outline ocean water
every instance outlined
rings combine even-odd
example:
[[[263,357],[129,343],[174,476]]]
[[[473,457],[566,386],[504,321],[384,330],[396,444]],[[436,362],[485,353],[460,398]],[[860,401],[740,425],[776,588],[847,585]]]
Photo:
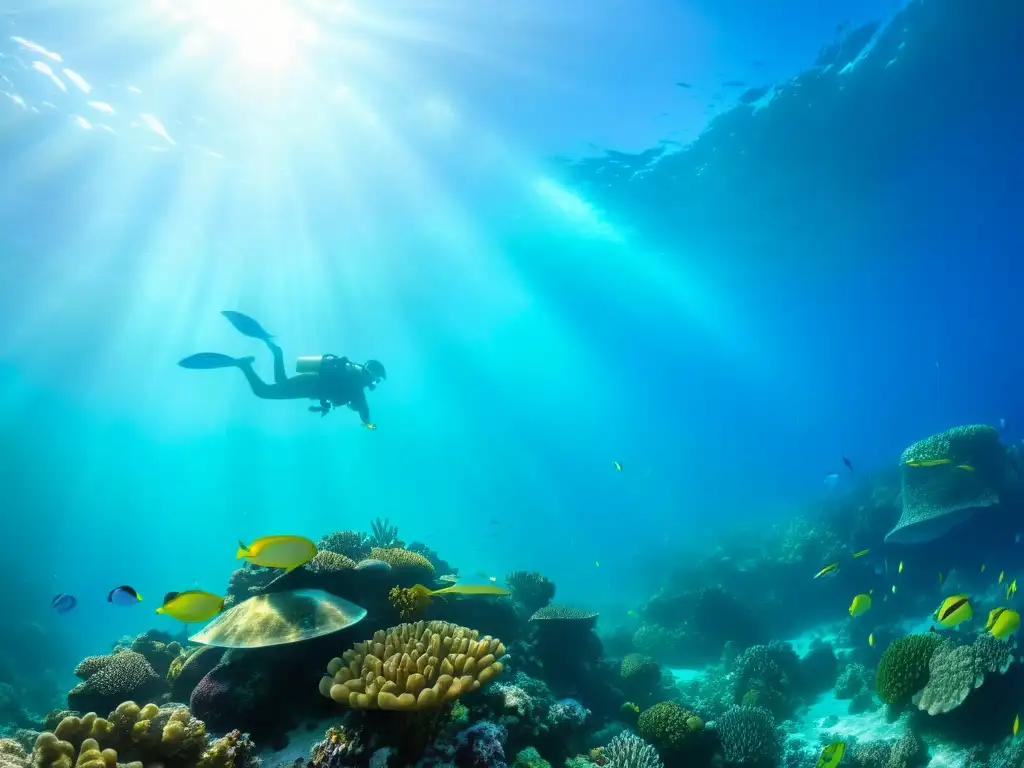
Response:
[[[893,469],[908,444],[959,424],[993,424],[1006,445],[1024,445],[1021,331],[1024,87],[1024,9],[1009,0],[888,0],[587,3],[255,1],[0,2],[0,437],[3,441],[0,555],[0,668],[39,669],[58,709],[78,660],[152,628],[179,633],[181,624],[153,612],[168,590],[225,590],[238,542],[276,533],[318,538],[387,517],[406,542],[422,541],[466,575],[538,570],[557,584],[557,600],[600,612],[600,632],[633,627],[633,613],[663,587],[673,589],[736,528],[758,538],[811,505],[843,504],[871,471]],[[255,356],[259,375],[272,377],[269,351],[225,322],[222,309],[251,314],[277,337],[290,373],[298,356],[329,353],[384,362],[389,378],[368,395],[373,432],[345,407],[320,418],[304,402],[256,399],[238,370],[184,371],[176,361],[198,351]],[[998,556],[1019,565],[1011,546],[977,527],[916,557],[928,574]],[[144,596],[138,607],[111,606],[107,592],[125,583]],[[76,610],[59,616],[49,603],[57,592],[76,596]],[[835,596],[841,619],[850,597]]]

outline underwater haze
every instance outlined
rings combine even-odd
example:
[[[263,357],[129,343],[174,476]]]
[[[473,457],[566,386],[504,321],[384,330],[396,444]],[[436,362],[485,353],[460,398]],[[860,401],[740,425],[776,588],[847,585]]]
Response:
[[[386,518],[407,542],[423,542],[463,574],[501,582],[510,571],[539,571],[557,585],[557,600],[600,613],[603,630],[631,622],[634,608],[714,550],[730,531],[784,528],[799,508],[842,503],[871,472],[895,470],[906,446],[959,425],[992,424],[1006,446],[1024,445],[1022,328],[1024,125],[1024,8],[1011,0],[863,0],[560,2],[258,0],[0,1],[0,437],[3,441],[2,645],[11,665],[34,659],[67,690],[77,661],[152,628],[180,635],[182,622],[154,612],[169,591],[225,591],[239,545],[273,534],[320,538]],[[232,327],[222,310],[254,317],[281,347],[289,376],[299,357],[329,354],[384,364],[388,377],[366,394],[373,430],[342,402],[321,416],[314,399],[258,399],[238,366],[193,371],[177,364],[195,352],[254,358],[255,374],[273,381],[269,345]],[[108,592],[126,584],[140,594],[137,607],[108,603]],[[63,614],[50,604],[56,594],[74,595],[77,607]],[[846,548],[881,547],[881,541],[848,540]]]

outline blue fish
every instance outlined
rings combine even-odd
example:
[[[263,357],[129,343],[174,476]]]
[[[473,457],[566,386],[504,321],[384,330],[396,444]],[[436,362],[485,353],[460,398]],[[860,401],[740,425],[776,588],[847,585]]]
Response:
[[[226,310],[220,313],[241,333],[247,336],[265,341],[271,341],[274,337],[262,327],[258,321],[244,314],[238,312]]]
[[[51,601],[51,607],[59,614],[63,614],[67,613],[75,608],[77,604],[77,600],[74,596],[63,593],[58,593]]]
[[[135,589],[127,585],[123,585],[109,591],[107,601],[116,605],[126,606],[135,605],[143,599]]]
[[[205,352],[191,355],[179,361],[178,365],[186,369],[203,370],[237,367],[250,364],[254,361],[253,357],[236,358],[220,353]]]

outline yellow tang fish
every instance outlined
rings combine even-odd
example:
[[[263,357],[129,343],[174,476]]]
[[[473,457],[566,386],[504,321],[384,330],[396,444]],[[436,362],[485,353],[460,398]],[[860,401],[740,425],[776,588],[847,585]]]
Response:
[[[948,597],[942,601],[934,616],[939,625],[945,628],[952,628],[973,617],[973,609],[969,601],[969,596],[965,594],[960,594]]]
[[[942,458],[938,459],[907,460],[906,466],[919,468],[924,467],[932,467],[951,463],[951,459],[947,458]]]
[[[870,647],[874,647],[875,641],[873,633],[870,633],[868,637],[868,643]]]
[[[225,599],[212,593],[200,590],[190,590],[182,592],[170,592],[165,595],[163,605],[157,608],[155,612],[166,615],[186,623],[194,623],[205,622],[217,615],[223,610]]]
[[[1021,622],[1020,614],[1016,611],[1011,609],[1004,609],[995,619],[991,627],[987,627],[988,631],[998,639],[1004,640],[1019,630]]]
[[[902,573],[904,569],[904,565],[903,561],[900,561],[898,567],[898,573]]]
[[[813,578],[819,578],[823,576],[833,572],[839,568],[839,562],[835,562],[828,565],[821,569]]]
[[[313,559],[317,553],[316,545],[310,540],[300,536],[285,535],[261,537],[248,546],[239,540],[239,548],[236,554],[236,559],[244,559],[251,564],[263,567],[282,568],[289,572],[303,565]]]
[[[865,594],[858,594],[853,599],[848,611],[851,616],[859,616],[867,612],[871,607],[871,599],[869,595]]]
[[[996,583],[1002,583],[1004,580],[1005,576],[1005,572],[1001,570],[998,578],[998,582]]]
[[[870,550],[866,548],[857,552],[853,553],[852,558],[858,558],[869,554]]]
[[[613,465],[616,470],[620,472],[623,470],[622,464],[618,461],[613,461]]]
[[[816,764],[815,768],[834,768],[838,766],[844,755],[845,751],[845,742],[833,742],[823,748],[822,752]]]
[[[962,465],[957,465],[957,469],[963,470],[965,471],[974,472],[975,468],[971,465],[967,464],[960,464]]]
[[[1013,724],[1012,733],[1013,731],[1013,737],[1017,735],[1020,725],[1019,714],[1015,716]]]

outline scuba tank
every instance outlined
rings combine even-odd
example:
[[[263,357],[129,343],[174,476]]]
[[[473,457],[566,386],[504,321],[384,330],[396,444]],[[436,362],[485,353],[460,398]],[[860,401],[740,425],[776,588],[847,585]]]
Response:
[[[340,358],[332,354],[325,354],[316,356],[302,356],[296,359],[296,374],[318,374],[329,373],[348,362],[347,358]]]

